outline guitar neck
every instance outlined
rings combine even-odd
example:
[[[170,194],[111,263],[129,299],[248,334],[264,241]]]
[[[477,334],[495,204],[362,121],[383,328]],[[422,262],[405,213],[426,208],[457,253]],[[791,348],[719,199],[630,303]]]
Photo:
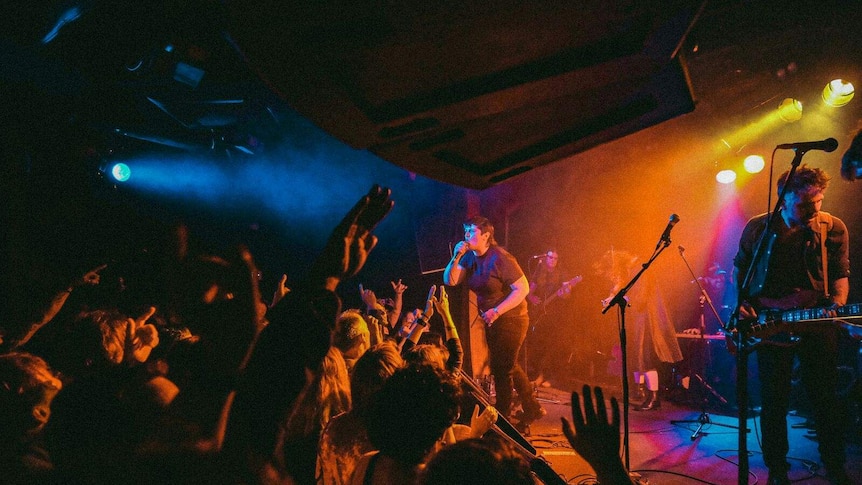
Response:
[[[582,276],[576,276],[570,280],[563,282],[561,286],[555,291],[545,298],[542,303],[544,307],[553,301],[559,296],[558,292],[567,286],[576,284],[581,281]]]
[[[828,328],[838,326],[845,328],[854,335],[860,332],[860,325],[850,321],[862,319],[862,303],[853,303],[834,309],[835,316],[826,315],[825,310],[831,310],[831,307],[824,307],[803,309],[763,311],[757,321],[751,324],[750,335],[754,337],[761,338],[784,332],[806,330],[816,330],[820,328]]]
[[[837,318],[847,319],[862,318],[862,303],[853,303],[835,309],[836,317],[825,316],[823,312],[831,307],[824,307],[805,309],[798,309],[782,311],[776,320],[787,323],[800,323],[833,320]]]

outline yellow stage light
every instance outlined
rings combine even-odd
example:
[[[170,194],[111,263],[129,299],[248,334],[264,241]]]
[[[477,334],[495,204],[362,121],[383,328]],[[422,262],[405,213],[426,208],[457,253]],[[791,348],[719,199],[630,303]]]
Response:
[[[801,102],[792,98],[785,98],[780,104],[778,109],[780,118],[784,121],[790,123],[800,120],[802,116],[803,107]]]
[[[832,107],[840,107],[849,103],[853,99],[855,92],[854,87],[851,82],[846,82],[841,79],[835,79],[828,83],[825,87],[822,93],[822,98],[825,104]]]

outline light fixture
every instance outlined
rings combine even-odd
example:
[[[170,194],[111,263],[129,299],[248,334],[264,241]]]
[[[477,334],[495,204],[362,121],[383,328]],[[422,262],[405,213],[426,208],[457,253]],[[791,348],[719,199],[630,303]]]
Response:
[[[801,102],[793,98],[785,98],[780,104],[778,110],[780,118],[784,121],[790,123],[800,120],[802,116],[803,107]]]
[[[836,79],[829,82],[824,88],[822,92],[822,98],[825,104],[832,107],[840,107],[849,103],[853,99],[855,92],[854,87],[851,82],[846,82],[841,79]]]
[[[722,184],[728,184],[732,183],[736,180],[737,176],[736,172],[730,169],[726,169],[718,172],[716,176],[716,181]]]
[[[131,169],[127,164],[123,163],[115,163],[112,167],[110,172],[114,179],[120,182],[125,182],[130,179],[131,173]]]
[[[743,164],[744,167],[747,172],[752,174],[761,172],[765,165],[765,161],[762,156],[756,155],[749,155],[744,159]]]

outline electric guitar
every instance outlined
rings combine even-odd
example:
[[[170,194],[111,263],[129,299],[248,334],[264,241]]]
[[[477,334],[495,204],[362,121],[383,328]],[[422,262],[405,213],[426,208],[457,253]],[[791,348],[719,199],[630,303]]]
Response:
[[[581,282],[583,278],[580,274],[567,281],[563,282],[559,288],[544,299],[539,304],[534,304],[530,315],[532,320],[537,321],[547,314],[547,310],[550,303],[554,301],[563,293],[566,288],[571,287]]]
[[[862,341],[862,303],[855,303],[845,305],[834,310],[830,307],[821,307],[801,309],[779,310],[759,310],[757,320],[737,327],[742,328],[743,334],[750,346],[765,345],[774,345],[785,346],[792,345],[799,339],[792,332],[809,331],[838,327],[846,329],[852,338]],[[767,340],[780,334],[786,334],[786,338]],[[834,311],[836,316],[829,316],[826,311]]]

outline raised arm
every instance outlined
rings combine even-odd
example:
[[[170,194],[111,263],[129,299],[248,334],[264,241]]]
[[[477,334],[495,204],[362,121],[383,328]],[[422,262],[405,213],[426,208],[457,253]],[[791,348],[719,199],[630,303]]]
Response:
[[[440,298],[434,297],[433,302],[435,307],[443,320],[445,335],[445,344],[450,355],[446,365],[450,370],[459,369],[463,366],[463,348],[453,319],[450,312],[448,295],[444,286],[440,285]]]
[[[468,244],[464,241],[460,241],[455,247],[453,257],[452,257],[444,270],[443,279],[444,284],[451,286],[459,285],[464,279],[464,273],[463,268],[460,264],[461,259],[468,249]]]
[[[278,283],[276,287],[270,304],[270,308],[274,307],[277,303],[283,299],[291,290],[287,285],[287,274],[283,274]]]
[[[279,420],[288,415],[307,382],[307,369],[318,369],[329,347],[329,331],[341,309],[341,302],[335,291],[341,281],[356,274],[366,262],[368,255],[377,243],[377,237],[372,234],[373,229],[392,209],[394,202],[390,200],[391,190],[375,185],[348,212],[331,233],[324,249],[312,265],[308,275],[300,281],[268,315],[270,323],[262,330],[240,384],[227,432],[226,453],[245,459],[251,455],[258,458],[272,456],[277,438]]]
[[[561,417],[563,431],[572,448],[592,466],[600,483],[627,484],[634,483],[619,457],[620,441],[620,409],[616,398],[611,398],[611,419],[609,423],[602,389],[595,386],[595,404],[588,385],[583,385],[583,403],[576,391],[571,394],[573,427],[565,417]]]
[[[436,290],[436,285],[432,285],[429,291],[424,311],[422,315],[417,315],[416,322],[418,323],[410,334],[408,338],[414,344],[418,344],[421,336],[424,332],[428,330],[430,319],[434,313],[434,302]]]
[[[7,335],[5,344],[9,350],[13,350],[24,345],[44,326],[52,320],[58,314],[65,304],[73,291],[77,288],[85,286],[94,286],[99,284],[100,280],[100,272],[107,267],[107,264],[102,264],[78,277],[71,281],[68,287],[57,292],[53,296],[37,317],[27,323],[25,328],[23,328],[11,335]],[[0,337],[0,344],[4,343]]]
[[[393,305],[393,309],[388,314],[388,319],[389,327],[393,328],[397,325],[400,318],[403,307],[403,293],[409,288],[403,284],[400,278],[397,283],[393,281],[391,283],[394,292]]]
[[[342,280],[355,275],[364,265],[369,254],[377,244],[378,239],[372,232],[379,222],[383,220],[395,204],[390,198],[391,190],[374,185],[368,193],[354,205],[332,232],[322,253],[315,261],[311,269],[309,285],[315,286],[319,284],[330,291],[334,291]]]

